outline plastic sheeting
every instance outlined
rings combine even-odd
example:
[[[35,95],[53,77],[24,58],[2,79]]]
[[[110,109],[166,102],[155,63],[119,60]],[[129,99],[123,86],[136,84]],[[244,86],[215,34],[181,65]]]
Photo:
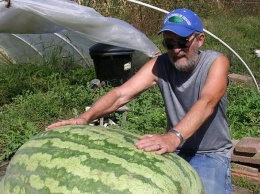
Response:
[[[7,8],[5,1],[0,0],[0,54],[1,62],[11,60],[19,63],[30,62],[43,62],[49,57],[55,53],[59,53],[62,57],[66,58],[70,57],[77,61],[83,65],[88,65],[92,63],[89,53],[89,48],[97,43],[103,43],[127,48],[134,49],[133,62],[137,64],[142,63],[149,58],[157,55],[159,50],[153,42],[146,37],[143,33],[124,21],[115,18],[105,17],[93,9],[85,6],[82,6],[70,0],[11,0],[11,7]]]

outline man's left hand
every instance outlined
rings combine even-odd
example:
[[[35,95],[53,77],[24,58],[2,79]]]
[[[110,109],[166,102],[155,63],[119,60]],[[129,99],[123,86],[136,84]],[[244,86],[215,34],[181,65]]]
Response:
[[[169,133],[162,135],[154,134],[150,134],[144,135],[140,137],[138,142],[135,143],[135,146],[139,149],[149,152],[155,151],[155,153],[159,155],[169,152],[171,153],[175,151],[178,146],[178,142],[175,142],[170,133]]]

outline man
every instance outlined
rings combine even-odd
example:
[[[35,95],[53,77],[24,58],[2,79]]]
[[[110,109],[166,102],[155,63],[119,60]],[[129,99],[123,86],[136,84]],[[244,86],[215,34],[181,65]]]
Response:
[[[217,193],[222,194],[227,193],[231,193],[230,168],[230,150],[232,146],[228,130],[228,126],[225,113],[227,101],[226,96],[226,91],[228,83],[229,62],[226,56],[220,53],[213,51],[201,51],[199,48],[203,45],[205,37],[201,20],[195,13],[187,9],[176,9],[166,15],[162,28],[159,33],[163,35],[163,45],[168,51],[160,56],[152,59],[145,64],[134,76],[121,86],[113,89],[98,100],[94,104],[89,110],[78,117],[58,122],[46,127],[46,131],[58,126],[72,124],[86,124],[97,118],[107,115],[128,102],[153,85],[158,84],[161,93],[165,104],[165,109],[167,117],[167,128],[168,132],[164,135],[152,134],[142,136],[139,141],[134,144],[137,148],[149,152],[153,151],[157,154],[163,154],[167,152],[175,152],[186,160],[196,169],[204,184],[207,193],[212,194]]]

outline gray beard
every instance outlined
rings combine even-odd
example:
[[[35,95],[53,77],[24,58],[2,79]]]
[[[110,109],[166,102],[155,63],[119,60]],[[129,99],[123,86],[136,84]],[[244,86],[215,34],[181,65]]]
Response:
[[[198,53],[194,53],[192,58],[191,58],[184,53],[180,53],[177,57],[181,57],[183,56],[187,58],[187,62],[185,62],[175,61],[173,57],[169,56],[169,58],[171,62],[175,67],[178,70],[182,72],[188,72],[192,71],[195,67],[196,65],[196,61],[198,57],[199,54]]]

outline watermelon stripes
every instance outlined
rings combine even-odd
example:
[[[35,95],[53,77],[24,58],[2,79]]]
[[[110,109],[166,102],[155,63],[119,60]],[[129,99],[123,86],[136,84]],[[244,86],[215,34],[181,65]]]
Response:
[[[64,194],[69,193],[106,193],[113,194],[120,193],[124,194],[131,193],[138,194],[149,193],[168,194],[176,193],[191,194],[204,193],[201,181],[194,169],[185,161],[179,157],[173,154],[166,154],[162,156],[141,151],[135,148],[134,144],[137,140],[137,136],[128,132],[122,131],[118,129],[107,129],[102,127],[84,126],[66,126],[49,131],[40,133],[31,139],[20,148],[12,159],[9,165],[5,176],[0,183],[0,193],[23,193],[27,194],[44,193],[60,193]]]

